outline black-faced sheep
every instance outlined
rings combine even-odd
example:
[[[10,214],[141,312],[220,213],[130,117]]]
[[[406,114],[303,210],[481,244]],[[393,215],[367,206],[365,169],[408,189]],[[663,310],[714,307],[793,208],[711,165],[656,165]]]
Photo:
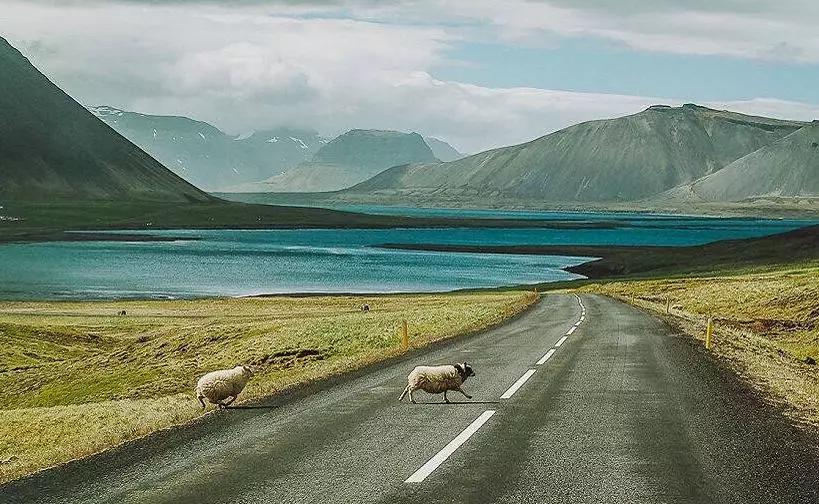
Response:
[[[207,373],[198,380],[196,388],[196,396],[203,408],[206,409],[205,399],[221,408],[231,404],[242,391],[254,373],[249,367],[241,365],[231,369],[219,370]]]
[[[419,389],[431,394],[443,393],[444,401],[448,403],[447,391],[457,391],[463,394],[468,400],[472,397],[462,389],[462,385],[468,377],[476,375],[471,367],[465,362],[461,364],[434,366],[417,366],[408,374],[408,384],[399,398],[400,402],[408,393],[410,402],[414,403],[413,392]]]

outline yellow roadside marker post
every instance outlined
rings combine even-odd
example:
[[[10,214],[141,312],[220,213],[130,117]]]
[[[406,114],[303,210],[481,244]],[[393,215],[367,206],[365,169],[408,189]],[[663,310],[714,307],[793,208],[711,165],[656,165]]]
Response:
[[[706,331],[705,346],[707,350],[711,350],[712,346],[713,326],[713,317],[709,316],[707,324]]]
[[[670,297],[668,294],[666,297],[666,314],[670,314]]]
[[[409,344],[408,325],[406,320],[402,320],[402,328],[401,347],[403,350],[407,350]]]

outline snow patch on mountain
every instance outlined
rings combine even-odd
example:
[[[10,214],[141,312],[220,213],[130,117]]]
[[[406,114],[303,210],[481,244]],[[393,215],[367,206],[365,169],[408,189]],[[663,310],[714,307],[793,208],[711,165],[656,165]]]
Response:
[[[301,139],[293,137],[289,137],[290,139],[291,140],[296,143],[303,149],[307,149],[309,148]]]

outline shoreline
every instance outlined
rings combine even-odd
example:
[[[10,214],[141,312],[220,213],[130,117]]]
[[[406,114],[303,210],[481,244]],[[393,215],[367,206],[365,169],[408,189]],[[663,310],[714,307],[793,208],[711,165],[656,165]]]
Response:
[[[439,217],[431,218],[396,216],[394,223],[369,226],[354,225],[350,226],[334,225],[289,225],[245,226],[241,227],[229,226],[154,226],[147,228],[143,225],[129,227],[121,225],[96,229],[25,229],[20,232],[4,233],[4,229],[0,228],[0,244],[92,241],[140,241],[144,242],[159,241],[199,240],[199,237],[179,236],[166,236],[136,233],[134,231],[276,231],[303,230],[325,230],[348,231],[354,230],[439,229],[539,229],[568,230],[610,230],[627,227],[627,223],[613,220],[601,221],[571,221],[552,219],[478,218],[453,218]],[[387,218],[392,216],[378,216]]]
[[[268,292],[243,294],[155,295],[61,298],[2,299],[11,302],[31,302],[41,300],[64,302],[82,302],[221,299],[228,298],[304,298],[324,296],[361,296],[384,297],[414,294],[450,294],[466,292],[485,292],[524,289],[550,290],[579,287],[590,281],[604,281],[621,279],[704,275],[731,269],[754,268],[819,261],[819,224],[759,238],[725,240],[692,246],[617,246],[595,245],[530,245],[490,246],[388,243],[374,246],[386,249],[495,254],[550,255],[586,258],[582,263],[561,268],[565,271],[583,277],[579,278],[518,284],[425,291],[362,292],[358,291],[331,292],[321,291]],[[134,235],[110,233],[102,233],[116,240],[129,241]],[[94,239],[99,235],[84,233],[75,233],[79,240]],[[135,235],[148,242],[157,236]],[[158,237],[174,241],[180,237]],[[184,240],[196,239],[184,236]]]
[[[489,201],[484,199],[432,196],[421,194],[383,194],[353,193],[342,190],[329,192],[287,193],[257,192],[237,193],[216,191],[210,194],[225,200],[242,203],[280,205],[333,209],[346,206],[369,205],[392,207],[449,209],[454,210],[496,210],[562,212],[591,212],[677,216],[685,217],[732,218],[778,218],[782,219],[795,218],[816,219],[819,215],[819,198],[814,197],[794,198],[759,198],[746,202],[696,202],[692,206],[656,203],[640,200],[632,202],[604,202],[583,204],[575,202],[560,202],[544,203],[538,200],[500,199]]]
[[[578,265],[562,268],[568,272],[581,275],[591,280],[600,280],[618,278],[678,275],[711,272],[726,268],[751,267],[819,260],[819,225],[811,225],[791,231],[755,238],[723,240],[692,246],[660,246],[556,245],[531,245],[487,246],[388,243],[377,246],[384,249],[497,254],[543,255],[587,257],[591,259]]]

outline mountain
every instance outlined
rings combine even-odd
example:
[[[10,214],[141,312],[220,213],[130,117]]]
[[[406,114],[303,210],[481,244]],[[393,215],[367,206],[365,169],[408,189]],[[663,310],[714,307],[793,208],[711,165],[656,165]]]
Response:
[[[460,220],[371,215],[312,208],[246,204],[226,201],[206,194],[176,175],[92,114],[47,79],[17,50],[0,37],[0,210],[0,242],[16,241],[105,239],[111,236],[87,232],[95,230],[152,229],[224,229],[364,228],[485,226],[497,223],[475,219]],[[120,235],[118,239],[138,239],[128,235]],[[86,232],[66,234],[77,229]]]
[[[648,197],[708,175],[748,154],[773,143],[803,127],[805,123],[756,117],[688,104],[679,107],[656,105],[636,114],[619,118],[586,122],[569,127],[524,144],[491,150],[448,163],[400,166],[392,168],[346,191],[342,195],[386,195],[394,199],[494,201],[524,201],[550,204],[561,203],[589,203],[630,201]]]
[[[63,199],[175,201],[211,201],[211,197],[169,171],[149,155],[107,126],[50,81],[4,39],[0,38],[0,155],[0,197],[9,200],[48,200]]]
[[[324,141],[315,131],[283,128],[255,132],[237,137],[229,136],[210,124],[185,117],[150,115],[126,111],[108,106],[90,107],[92,112],[114,129],[150,154],[179,176],[199,187],[210,191],[222,189],[239,184],[258,181],[282,172],[308,159],[323,145]]]
[[[442,140],[432,137],[424,137],[425,141],[430,148],[437,159],[444,162],[453,161],[463,158],[464,154],[461,153],[454,148],[448,143]]]
[[[343,134],[323,146],[313,157],[311,161],[303,163],[279,175],[267,179],[245,191],[272,192],[315,192],[339,190],[361,182],[393,166],[411,163],[433,163],[438,161],[431,149],[422,136],[416,133],[404,133],[393,131],[369,130],[354,129]]]
[[[819,197],[819,121],[815,121],[784,137],[736,160],[720,170],[689,184],[670,190],[659,198],[671,201],[700,201],[723,202],[738,201],[751,198],[770,197]]]

